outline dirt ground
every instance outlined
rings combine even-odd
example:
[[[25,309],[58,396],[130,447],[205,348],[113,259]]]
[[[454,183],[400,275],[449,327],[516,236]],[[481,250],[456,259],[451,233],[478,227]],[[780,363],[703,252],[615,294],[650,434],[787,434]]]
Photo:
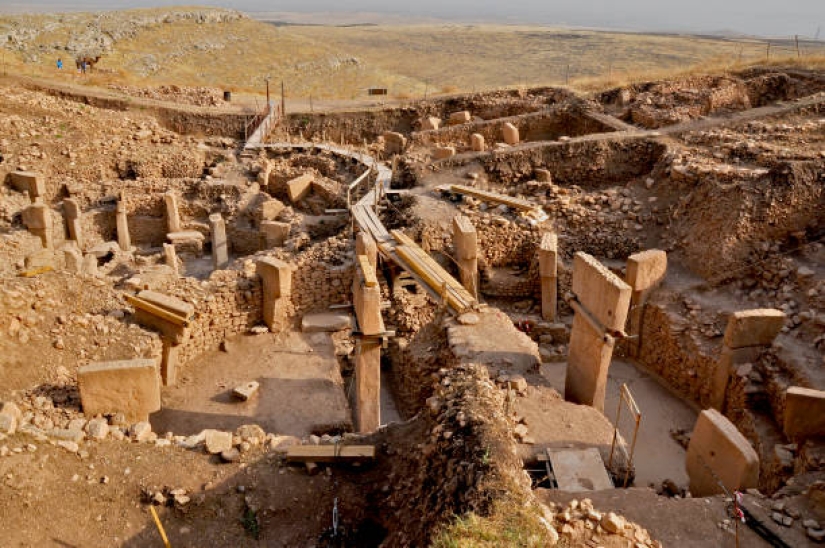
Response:
[[[605,411],[611,425],[614,423],[619,401],[620,386],[626,383],[642,413],[634,458],[636,479],[635,486],[646,487],[652,484],[657,487],[665,480],[671,480],[681,488],[687,488],[688,480],[684,465],[686,450],[671,437],[671,431],[681,430],[690,432],[695,424],[697,413],[692,407],[666,389],[651,375],[622,360],[614,360],[610,365],[605,403]],[[555,363],[542,365],[542,374],[554,388],[563,393],[564,389],[566,363]],[[620,424],[620,431],[629,448],[632,440],[634,422],[625,405],[622,409],[623,418]],[[608,442],[612,439],[612,425]]]
[[[344,386],[331,337],[325,333],[303,333],[291,331],[277,334],[243,335],[225,341],[227,351],[207,352],[182,370],[177,385],[163,389],[164,408],[150,418],[156,432],[173,432],[177,435],[193,435],[207,428],[233,431],[243,424],[259,424],[266,432],[301,437],[338,430],[347,431],[352,430],[352,418],[344,392]],[[245,403],[232,396],[232,388],[256,380],[260,385],[258,394]]]

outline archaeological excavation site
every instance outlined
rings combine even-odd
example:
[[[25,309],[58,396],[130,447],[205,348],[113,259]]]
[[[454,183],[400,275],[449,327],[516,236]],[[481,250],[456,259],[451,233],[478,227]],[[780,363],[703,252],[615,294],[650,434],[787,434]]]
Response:
[[[820,71],[757,65],[739,72],[639,83],[587,94],[563,87],[524,88],[432,97],[347,110],[293,112],[276,93],[255,117],[227,106],[197,106],[173,96],[126,98],[111,91],[54,86],[12,74],[0,82],[0,546],[376,546],[801,547],[825,542],[825,74]]]

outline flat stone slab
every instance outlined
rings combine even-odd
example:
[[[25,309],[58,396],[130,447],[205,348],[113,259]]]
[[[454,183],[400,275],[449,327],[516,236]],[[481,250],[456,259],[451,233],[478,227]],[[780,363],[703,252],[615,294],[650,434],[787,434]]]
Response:
[[[193,305],[175,297],[150,290],[144,290],[139,293],[138,297],[153,304],[158,307],[186,319],[190,318],[194,313],[195,309]]]
[[[784,413],[784,432],[790,439],[820,437],[825,437],[825,391],[794,386],[787,389],[786,394],[786,403]]]
[[[652,288],[663,280],[666,274],[667,268],[667,253],[661,250],[651,249],[629,256],[627,263],[627,283],[636,291],[643,291]]]
[[[147,421],[150,413],[160,410],[161,406],[160,389],[160,379],[156,361],[149,359],[134,359],[136,360],[103,362],[81,366],[78,370],[78,381],[83,411],[87,417],[122,412],[129,422]]]
[[[260,385],[257,381],[251,381],[236,387],[233,390],[233,396],[244,401],[248,401],[250,399],[259,391]]]
[[[571,492],[598,491],[614,488],[598,449],[593,448],[585,449],[561,450],[548,450],[547,454],[552,466],[555,475],[559,490]]]
[[[716,410],[708,408],[699,415],[691,437],[686,456],[686,468],[690,481],[690,490],[693,496],[705,496],[724,493],[718,482],[721,482],[729,491],[742,490],[758,486],[759,472],[759,456],[749,442],[733,423]]]
[[[352,315],[347,312],[340,312],[330,311],[328,312],[315,313],[303,315],[301,327],[302,332],[308,333],[319,332],[335,332],[352,328]]]
[[[166,238],[172,243],[179,243],[195,241],[199,242],[203,242],[205,238],[203,234],[197,231],[183,231],[179,232],[175,232],[167,233]]]
[[[724,344],[733,349],[751,346],[759,346],[770,345],[783,327],[786,317],[782,311],[774,309],[754,309],[735,312],[729,319],[724,338]]]

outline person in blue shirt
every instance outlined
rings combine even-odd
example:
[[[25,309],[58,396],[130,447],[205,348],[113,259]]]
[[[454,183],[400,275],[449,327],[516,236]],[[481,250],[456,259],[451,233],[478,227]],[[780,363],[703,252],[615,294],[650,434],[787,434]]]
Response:
[[[63,63],[62,58],[58,58],[56,64],[58,70],[61,70],[63,67]]]

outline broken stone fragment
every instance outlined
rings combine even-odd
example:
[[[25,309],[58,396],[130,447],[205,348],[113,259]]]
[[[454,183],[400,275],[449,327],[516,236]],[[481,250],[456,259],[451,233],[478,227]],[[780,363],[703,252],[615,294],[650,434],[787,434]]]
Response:
[[[152,432],[152,428],[150,423],[145,421],[134,423],[130,429],[130,436],[134,441],[141,442],[150,439]]]
[[[231,433],[211,429],[203,431],[206,451],[211,454],[219,454],[232,448],[232,439],[233,437]]]
[[[220,455],[222,460],[227,463],[236,462],[240,461],[240,453],[238,449],[233,447],[227,450],[222,451]]]
[[[602,517],[600,524],[606,531],[613,534],[617,534],[621,532],[624,528],[624,524],[623,519],[611,512]]]
[[[247,401],[255,395],[259,389],[260,384],[256,381],[251,381],[249,382],[234,388],[232,393],[234,397],[242,400]]]
[[[88,434],[90,438],[98,440],[102,440],[106,438],[109,432],[109,426],[106,420],[101,418],[96,419],[92,419],[87,426]]]

